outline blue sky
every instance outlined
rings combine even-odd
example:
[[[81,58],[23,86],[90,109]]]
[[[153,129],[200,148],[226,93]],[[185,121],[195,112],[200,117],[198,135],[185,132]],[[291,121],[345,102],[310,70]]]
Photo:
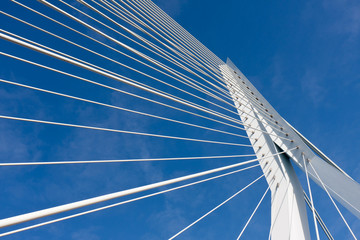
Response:
[[[289,122],[356,180],[360,181],[360,165],[357,160],[360,155],[359,127],[360,81],[360,4],[356,1],[245,1],[173,1],[160,0],[155,2],[186,29],[224,61],[229,57],[277,110]],[[4,239],[162,239],[169,237],[221,202],[262,173],[258,168],[197,186],[97,213],[10,236]],[[85,165],[40,167],[2,167],[0,176],[2,196],[0,202],[5,208],[0,212],[1,218],[150,183],[225,165],[217,160],[187,162]],[[250,151],[235,147],[148,138],[136,136],[0,120],[0,145],[1,161],[33,161],[111,159],[242,154]],[[0,114],[80,124],[138,131],[235,142],[245,142],[232,137],[168,124],[128,113],[108,109],[0,83]],[[108,90],[99,88],[83,82],[0,56],[0,78],[111,104],[153,113],[229,131],[234,129],[189,116]],[[238,235],[252,210],[267,187],[263,180],[183,234],[181,239],[233,239]],[[42,43],[135,79],[143,78],[115,64],[94,56],[0,15],[1,28]],[[126,85],[80,69],[1,40],[0,50],[37,61],[116,87],[169,103],[170,102],[132,88]],[[42,27],[96,50],[125,63],[132,64],[140,69],[144,68],[113,52],[37,16],[13,3],[2,1],[0,5],[1,10],[35,23]],[[313,183],[315,204],[335,238],[344,239],[349,238],[348,232],[329,201],[321,205],[319,199],[327,198]],[[257,239],[267,239],[270,219],[268,195],[245,234],[245,240],[255,235]],[[27,4],[45,12],[114,47],[119,46],[66,19],[35,1]],[[360,234],[360,221],[344,210],[345,216],[356,234]],[[85,17],[56,1],[51,1],[87,21]],[[146,79],[145,83],[169,91],[166,87]],[[223,161],[235,164],[236,159]],[[299,173],[304,184],[304,175]],[[162,76],[150,71],[155,76]]]

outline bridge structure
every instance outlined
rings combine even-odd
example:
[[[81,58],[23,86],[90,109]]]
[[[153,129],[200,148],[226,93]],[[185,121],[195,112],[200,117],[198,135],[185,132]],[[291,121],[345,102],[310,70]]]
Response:
[[[52,152],[48,146],[40,156],[29,155],[29,161],[12,159],[0,162],[0,167],[6,169],[31,169],[38,177],[39,171],[53,174],[57,166],[66,175],[67,167],[88,166],[118,165],[143,164],[133,168],[151,168],[151,172],[170,171],[166,178],[150,177],[137,182],[136,178],[144,178],[138,173],[130,176],[135,179],[133,184],[116,185],[98,194],[91,192],[78,196],[79,188],[70,201],[48,202],[44,208],[34,207],[6,212],[0,221],[1,237],[14,236],[39,228],[113,208],[126,208],[127,204],[178,190],[218,179],[249,172],[248,183],[220,202],[210,207],[191,222],[178,222],[170,239],[180,238],[191,228],[196,231],[194,225],[235,198],[262,179],[267,185],[256,201],[242,197],[241,206],[253,206],[247,214],[237,234],[233,234],[233,238],[239,239],[244,237],[252,219],[262,204],[268,212],[270,226],[267,234],[269,239],[307,239],[324,237],[334,239],[316,208],[317,203],[313,197],[312,189],[322,189],[339,215],[339,221],[353,239],[357,239],[342,211],[348,211],[360,219],[360,185],[284,119],[241,72],[229,58],[225,63],[202,44],[150,0],[104,0],[52,1],[48,0],[28,1],[14,0],[1,3],[0,53],[3,61],[12,66],[23,80],[16,77],[9,78],[1,77],[0,82],[4,88],[24,89],[40,99],[27,101],[20,97],[18,104],[31,104],[23,110],[5,109],[0,115],[3,124],[11,124],[11,128],[23,129],[23,135],[36,133],[35,141],[47,132],[49,141],[55,146],[71,138],[78,139]],[[85,160],[80,153],[77,160],[69,160],[69,155],[58,154],[84,141]],[[101,170],[102,174],[112,180],[118,175]],[[301,183],[298,176],[301,170],[305,175],[305,183]],[[45,100],[52,109],[40,111]],[[214,185],[211,190],[220,193],[221,187]],[[63,136],[56,140],[49,140],[56,134]],[[144,154],[144,144],[148,144],[149,151]],[[107,153],[108,146],[114,146],[114,151]],[[26,196],[23,201],[28,202],[32,196]],[[130,136],[118,139],[113,135]],[[35,186],[33,195],[40,194]],[[106,134],[92,138],[98,132]],[[97,147],[105,150],[94,153]],[[101,159],[103,155],[111,158]]]

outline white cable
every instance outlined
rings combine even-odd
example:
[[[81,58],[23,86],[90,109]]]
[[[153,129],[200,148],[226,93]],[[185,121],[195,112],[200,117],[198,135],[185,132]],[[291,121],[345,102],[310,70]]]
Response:
[[[66,161],[60,161],[38,162],[10,162],[6,163],[4,162],[0,163],[0,166],[16,166],[39,165],[45,165],[68,164],[82,164],[87,163],[85,164],[98,163],[110,163],[129,162],[133,162],[156,161],[166,161],[185,160],[208,159],[232,158],[245,157],[250,157],[256,155],[254,154],[249,154],[245,155],[233,155],[217,156],[213,156],[191,157],[185,157],[163,158],[153,158],[143,159],[145,158],[139,159],[126,159],[98,160],[88,160]],[[259,158],[253,159],[254,160],[261,161],[261,160],[276,156],[276,155],[284,153],[286,151],[279,153]]]
[[[240,106],[235,108],[237,109],[248,116],[251,116],[247,113],[240,109],[242,108],[246,108],[252,111],[253,111],[253,106],[256,106],[256,110],[260,113],[263,118],[267,120],[267,125],[271,126],[273,129],[281,133],[285,133],[286,134],[283,130],[283,128],[280,123],[274,120],[272,115],[266,111],[268,111],[268,110],[259,106],[257,102],[253,99],[252,95],[247,93],[248,92],[238,87],[241,86],[234,79],[233,73],[230,72],[230,68],[228,66],[223,71],[224,75],[228,74],[230,75],[229,77],[225,76],[225,78],[227,81],[227,85],[228,87],[234,102],[239,103],[237,100],[238,98],[242,99],[246,99],[247,103],[248,104],[241,104],[240,102]],[[256,120],[257,119],[261,121],[257,116]]]
[[[169,43],[172,47],[163,42],[140,26],[126,16],[132,15],[130,17],[139,23],[147,28],[152,28],[129,11],[125,11],[117,6],[105,0],[100,0],[102,4],[93,0],[91,1],[95,3],[114,15],[115,16],[131,25],[152,38],[165,47],[175,54],[173,54],[165,50],[168,54],[175,58],[179,61],[187,65],[205,75],[210,76],[200,68],[199,64],[193,61],[187,56],[181,53],[176,45],[172,42],[165,38],[162,38]]]
[[[167,55],[170,54],[167,52],[162,48],[158,46],[137,34],[120,24],[108,16],[86,2],[85,1],[77,0],[81,3],[90,9],[104,17],[127,32],[136,37],[153,48],[165,55],[167,58],[164,57],[160,55],[158,55],[159,53],[148,48],[135,41],[135,43],[156,54],[171,62],[189,72],[200,77],[194,72],[187,68]],[[71,5],[60,0],[63,3],[81,13],[97,22],[123,36],[127,38],[132,41],[134,41],[133,39],[119,32],[100,21],[81,11],[75,7]],[[108,9],[99,3],[94,1],[93,1],[93,2],[102,7],[105,9]],[[165,51],[166,53],[163,52]]]
[[[124,204],[151,197],[154,196],[159,195],[163,193],[170,192],[179,189],[194,185],[212,180],[239,172],[259,166],[259,164],[257,164],[252,166],[234,171],[223,174],[208,178],[198,181],[183,185],[165,190],[150,194],[135,198],[120,202],[102,207],[97,208],[90,210],[67,216],[65,217],[59,218],[41,223],[18,229],[10,231],[0,234],[0,238],[1,237],[28,230],[35,228],[53,223],[54,223],[84,215],[103,210],[107,209]]]
[[[226,203],[236,196],[249,187],[260,179],[265,175],[263,174],[252,182],[240,190],[238,191],[230,197],[228,198],[224,201],[218,205],[214,208],[209,211],[205,214],[180,231],[168,239],[171,240],[175,238],[188,229],[207,216],[217,209],[219,208]]]
[[[274,178],[273,180],[269,185],[259,202],[249,218],[242,230],[237,238],[237,240],[239,240],[242,235],[247,227],[252,218],[256,212],[258,208],[262,202],[267,193],[270,188],[270,187],[274,181]]]
[[[232,120],[228,119],[231,121],[237,122],[237,120],[233,119]],[[210,111],[212,110],[209,109],[204,109]]]
[[[203,78],[194,72],[178,62],[167,55],[171,53],[168,53],[167,51],[151,42],[143,38],[137,34],[126,28],[125,28],[117,22],[108,16],[89,4],[87,2],[78,0],[80,2],[86,6],[112,22],[116,25],[122,28],[126,31],[140,39],[142,41],[151,46],[157,50],[161,52],[167,57],[166,59],[170,58],[172,60],[168,60],[171,62],[189,72],[197,76],[205,81],[207,80]],[[111,12],[109,9],[99,3],[100,2],[92,1],[103,8],[108,11]],[[104,24],[103,23],[82,12],[84,14],[96,21],[102,24]],[[66,3],[64,3],[71,7],[81,12],[81,11],[70,5]],[[185,56],[178,52],[179,56],[183,58]],[[160,42],[159,39],[154,38]],[[153,38],[154,36],[150,34]],[[108,26],[106,25],[106,27],[110,27]],[[163,53],[164,51],[167,53]]]
[[[228,116],[223,114],[199,105],[193,103],[164,92],[154,89],[148,87],[144,85],[134,81],[117,76],[112,72],[104,71],[100,69],[91,66],[85,61],[80,62],[78,61],[51,51],[47,50],[24,41],[13,37],[3,33],[0,33],[0,38],[2,38],[9,41],[31,49],[44,54],[66,62],[104,76],[130,85],[151,93],[168,99],[182,104],[187,106],[210,114],[227,120],[242,125],[240,121]],[[9,33],[3,30],[0,30],[0,31]],[[16,34],[8,33],[14,36]]]
[[[304,166],[305,171],[306,175],[308,189],[311,203],[311,207],[315,229],[317,240],[320,240],[318,228],[316,219],[315,208],[312,195],[312,191],[311,190],[309,178],[307,169],[307,165],[304,154],[302,154],[302,155]]]
[[[74,6],[71,5],[61,0],[59,1],[62,2],[62,3],[81,13],[89,18],[110,29],[120,35],[135,43],[153,53],[182,68],[187,71],[189,71],[195,74],[195,73],[178,62],[168,55],[168,53],[163,49],[146,39],[142,37],[136,33],[122,25],[88,3],[84,1],[78,0],[78,2],[82,3],[82,4],[98,14],[103,17],[110,21],[123,30],[155,49],[155,50],[150,49],[147,47],[136,41],[132,38],[120,32],[99,20],[80,10]],[[100,3],[94,1],[94,3],[100,5]]]
[[[232,89],[233,93],[233,95],[235,95],[240,94],[241,96],[239,97],[248,99],[251,104],[252,105],[256,106],[256,108],[260,113],[261,111],[262,115],[270,121],[274,123],[276,122],[274,121],[276,120],[272,119],[271,115],[264,106],[261,106],[253,95],[248,92],[251,91],[241,87],[243,85],[240,85],[235,81],[233,76],[229,77],[225,77],[227,80],[231,85],[229,88],[230,93]]]
[[[214,66],[214,69],[218,68],[219,65],[225,64],[216,56],[203,45],[194,37],[190,34],[175,21],[170,17],[162,10],[151,1],[147,1],[147,7],[155,12],[155,16],[158,14],[163,25],[161,26],[167,27],[168,24],[171,28],[170,30],[174,33],[172,36],[180,40],[184,44],[185,48],[191,50],[193,56],[203,60]],[[213,62],[212,57],[209,56],[208,53],[213,56],[215,56],[218,61]],[[208,68],[212,68],[209,64],[204,64]],[[203,47],[207,49],[208,50],[204,52],[201,48]],[[202,47],[199,47],[201,44]]]
[[[52,215],[60,213],[91,205],[98,203],[125,196],[145,191],[175,183],[181,182],[187,180],[226,170],[237,167],[257,161],[258,160],[251,160],[243,162],[213,169],[172,179],[150,184],[121,191],[87,199],[58,206],[33,212],[12,217],[0,220],[0,228],[9,226]]]
[[[118,5],[118,10],[120,6],[126,13],[124,14],[130,15],[133,19],[141,24],[151,30],[163,39],[179,50],[181,52],[185,52],[189,54],[184,56],[190,57],[191,60],[191,53],[190,55],[187,48],[178,47],[180,46],[178,44],[177,46],[175,39],[172,38],[168,39],[159,33],[159,31],[162,31],[158,28],[156,28],[158,31],[155,30],[147,24],[142,21],[135,16],[129,11],[115,1],[114,2],[113,0],[114,4]],[[195,61],[195,63],[203,69],[208,71],[208,67],[204,66],[201,66],[201,64]],[[140,15],[143,19],[144,17],[145,12],[144,14]],[[135,6],[134,3],[130,2],[128,3],[133,4],[131,5]],[[214,86],[219,89],[219,87],[215,85],[212,86]],[[222,87],[226,87],[223,84],[222,82]],[[207,74],[207,76],[212,77]],[[94,0],[91,1],[95,2]],[[153,23],[152,26],[154,26]],[[170,37],[167,35],[166,35],[166,36]]]
[[[173,74],[178,77],[182,77],[183,79],[183,74],[171,68],[152,58],[133,48],[114,38],[94,27],[90,25],[76,17],[61,9],[50,3],[45,0],[38,0],[38,1],[51,8],[66,16],[75,21],[81,24],[100,35],[110,40],[120,46],[141,57],[145,59],[163,69]],[[202,84],[198,82],[197,82],[197,84]],[[192,79],[192,81],[196,81],[194,80]],[[229,96],[225,96],[223,97],[227,97]]]
[[[54,95],[61,96],[67,98],[78,100],[80,101],[102,106],[115,109],[129,112],[149,117],[155,118],[180,124],[198,128],[216,132],[226,134],[243,138],[248,138],[248,136],[246,136],[229,132],[198,125],[172,119],[159,116],[139,111],[129,109],[104,103],[82,98],[56,92],[31,86],[0,79],[0,83],[1,82],[22,87],[42,92],[48,93]]]
[[[311,162],[309,162],[309,164],[315,173],[323,188],[326,192],[336,209],[344,222],[354,239],[357,240],[357,239],[354,234],[352,230],[344,217],[337,205],[328,191],[325,185],[321,179],[317,172],[313,166]]]
[[[142,75],[150,78],[161,83],[171,87],[179,91],[183,92],[201,100],[230,112],[235,113],[229,109],[224,107],[217,104],[212,101],[207,100],[201,97],[196,94],[191,93],[173,85],[159,79],[151,75],[145,73],[113,59],[101,54],[97,52],[80,45],[62,37],[48,31],[34,25],[16,17],[2,11],[0,11],[0,13],[1,13],[7,16],[30,26],[46,33],[52,36],[60,39],[80,48],[106,59],[124,67],[136,72]],[[214,98],[218,100],[220,100],[219,99],[209,94],[191,86],[194,89]],[[224,102],[230,106],[235,107],[225,101],[222,102]],[[123,77],[125,76],[117,75]]]
[[[159,81],[161,80],[155,79]],[[119,75],[122,77],[124,76]],[[165,82],[160,81],[163,83]],[[151,77],[151,76],[150,75],[150,77]],[[131,80],[131,79],[130,78],[130,80]],[[146,86],[146,85],[145,84],[145,86]]]
[[[320,225],[322,229],[326,235],[329,240],[334,240],[334,239],[324,222],[319,214],[315,208],[316,218],[316,219]],[[311,208],[311,204],[310,200],[306,194],[304,190],[304,197],[305,201],[307,204],[309,208]]]
[[[103,84],[75,75],[66,72],[53,68],[28,60],[9,54],[0,51],[0,55],[8,56],[8,57],[28,63],[39,67],[59,73],[67,76],[75,78],[79,80],[83,81],[99,86],[118,92],[132,96],[141,99],[154,103],[179,111],[199,117],[205,119],[235,128],[242,130],[246,130],[245,128],[237,126],[224,122],[195,113],[179,108],[160,102],[135,94],[125,91]],[[290,139],[275,135],[267,132],[260,129],[260,130],[250,126],[246,126],[249,128],[254,130],[255,131],[259,131],[265,134],[271,135],[275,136],[284,140],[290,141]]]
[[[252,145],[243,144],[227,142],[216,141],[200,139],[188,138],[173,136],[156,134],[131,131],[115,129],[98,127],[83,125],[64,123],[61,122],[47,121],[35,119],[25,118],[16,117],[12,116],[0,115],[0,119],[5,119],[22,121],[29,122],[39,123],[53,125],[70,127],[86,129],[97,130],[109,132],[123,133],[128,134],[138,135],[145,136],[153,137],[164,138],[179,140],[192,141],[196,142],[209,143],[226,145],[237,146],[248,147],[252,147]]]
[[[167,96],[167,98],[197,109],[217,116],[224,119],[237,123],[242,124],[240,121],[226,114],[221,113],[217,111],[210,109],[195,103],[181,98],[160,90],[152,87],[145,84],[124,76],[85,61],[66,54],[62,52],[56,50],[40,44],[7,31],[0,29],[0,31],[13,36],[14,37],[8,36],[11,39],[7,38],[5,34],[3,37],[10,41],[32,49],[56,58],[61,57],[63,58],[59,59],[75,65],[76,62],[82,66],[76,65],[91,71],[94,71],[100,74],[109,74],[106,76],[119,81],[125,82],[126,84],[132,83],[136,85],[131,85],[137,87],[141,86],[142,90],[149,91],[155,94],[163,97]],[[235,115],[237,114],[228,109],[226,109]],[[156,79],[159,81],[165,84],[162,80]],[[0,38],[3,36],[0,33]],[[110,76],[113,75],[113,77]]]
[[[103,87],[119,92],[133,96],[151,102],[164,106],[180,111],[196,116],[209,120],[216,122],[242,130],[246,130],[245,128],[237,126],[227,123],[211,118],[198,114],[179,108],[166,104],[147,98],[131,93],[115,88],[84,78],[58,70],[58,69],[53,68],[37,63],[21,58],[2,52],[0,52],[0,54],[28,63],[53,71],[72,77],[76,78],[80,80],[84,81]],[[261,130],[255,128],[250,126],[246,126],[249,128],[254,130],[255,131],[259,131],[265,134],[272,135],[288,141],[290,141],[290,139],[268,133],[268,132]],[[0,36],[1,38],[1,33]]]
[[[187,65],[193,69],[211,78],[213,77],[209,73],[204,71],[205,67],[201,65],[198,61],[194,60],[192,57],[182,53],[184,51],[178,47],[174,42],[172,42],[163,36],[159,36],[164,40],[172,46],[168,45],[141,27],[137,23],[151,30],[153,29],[150,26],[141,20],[125,8],[121,6],[116,6],[112,3],[106,0],[101,0],[102,5],[98,2],[93,0],[92,1],[105,9],[110,12],[117,17],[133,26],[138,29],[142,32],[154,39],[158,42],[163,45],[171,51],[175,53],[176,55],[169,53],[173,57]],[[136,24],[126,16],[128,16],[137,22]]]
[[[193,44],[189,44],[187,41],[183,41],[185,40],[178,37],[182,35],[180,34],[173,34],[172,31],[173,33],[175,29],[174,27],[170,29],[164,24],[159,20],[161,19],[156,19],[158,20],[157,22],[159,26],[160,26],[166,31],[174,38],[178,39],[180,41],[174,41],[185,49],[190,52],[191,50],[191,55],[202,61],[205,67],[207,68],[211,68],[211,66],[204,62],[207,62],[207,58],[204,58],[204,56],[200,54],[200,57],[197,53],[196,49]],[[174,20],[170,18],[164,21],[167,23],[168,26]],[[152,16],[156,18],[156,14],[152,13]],[[147,9],[150,10],[149,5],[146,5]],[[143,17],[143,15],[139,15],[142,17]]]
[[[256,108],[264,118],[266,118],[268,122],[271,122],[271,126],[280,132],[283,132],[279,123],[273,119],[272,115],[268,112],[267,113],[268,110],[258,105],[258,103],[254,100],[252,95],[248,93],[250,91],[245,89],[244,90],[241,86],[243,85],[239,85],[234,79],[233,73],[230,72],[229,67],[225,68],[224,74],[230,74],[230,76],[224,78],[231,84],[229,87],[229,91],[233,93],[231,94],[235,103],[236,96],[233,95],[241,94],[240,98],[245,98],[251,106],[250,107],[242,105],[245,107],[252,110],[252,105],[256,106]],[[234,88],[234,89],[230,89],[232,88],[230,87]],[[235,89],[238,89],[236,90],[238,91],[234,90]],[[239,108],[236,109],[240,110]]]
[[[0,37],[7,40],[29,48],[53,57],[64,61],[102,75],[128,84],[141,89],[169,99],[173,101],[178,102],[185,105],[219,117],[239,124],[244,126],[244,124],[233,118],[228,116],[198,105],[187,101],[182,99],[180,99],[166,93],[155,90],[139,84],[136,82],[130,81],[121,77],[115,76],[112,73],[106,72],[100,69],[95,68],[91,66],[87,65],[87,62],[83,63],[51,51],[38,47],[32,44],[16,38],[7,35],[0,32]],[[8,33],[3,30],[0,31]]]
[[[187,52],[189,56],[191,56],[195,57],[199,60],[200,60],[203,65],[203,69],[213,74],[215,72],[210,72],[209,70],[215,71],[216,70],[205,61],[201,61],[199,57],[194,55],[193,53],[195,53],[190,49],[194,46],[188,45],[186,46],[181,40],[170,31],[168,30],[166,25],[162,25],[158,18],[157,19],[155,14],[148,12],[149,8],[145,8],[141,5],[139,5],[139,2],[129,2],[131,5],[137,9],[137,11],[133,9],[131,9],[135,12],[149,23],[156,28],[156,30],[152,30],[155,32],[160,35],[161,35],[158,31],[160,32],[172,41],[178,45],[180,50]],[[222,81],[219,81],[213,78],[212,78],[216,83],[223,87],[226,87]],[[158,25],[158,26],[164,30],[164,31],[161,30],[156,26],[154,24]],[[180,41],[178,41],[174,40],[176,39]],[[136,6],[134,5],[137,4]]]
[[[186,85],[190,84],[192,82],[190,82],[186,79],[181,80],[172,75],[162,71],[161,70],[146,63],[140,60],[122,52],[117,49],[98,40],[85,34],[80,32],[75,29],[72,28],[67,25],[60,22],[48,16],[29,7],[23,4],[16,1],[17,0],[13,0],[11,1],[31,11],[43,17],[75,32],[78,34],[106,47],[129,58],[141,64],[161,73],[169,77]],[[209,95],[221,101],[227,102],[211,93],[199,86],[197,86],[193,84],[192,87]],[[183,80],[188,82],[189,83],[183,82],[183,81]],[[208,89],[211,90],[213,89]]]

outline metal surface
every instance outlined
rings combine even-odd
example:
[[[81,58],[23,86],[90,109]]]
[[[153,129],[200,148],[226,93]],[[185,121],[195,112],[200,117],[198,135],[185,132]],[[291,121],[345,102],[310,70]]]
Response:
[[[302,154],[304,154],[305,158],[309,160],[323,182],[332,196],[357,217],[360,218],[360,184],[356,182],[341,171],[340,171],[338,167],[331,162],[323,160],[307,146],[309,144],[314,145],[309,142],[304,142],[302,135],[286,122],[280,115],[266,100],[251,83],[232,62],[228,59],[227,64],[241,79],[241,84],[246,85],[249,89],[256,97],[260,103],[262,103],[272,117],[284,130],[285,134],[278,132],[269,124],[267,119],[263,117],[263,123],[265,127],[266,131],[268,131],[273,142],[277,144],[282,150],[286,151],[297,146],[300,150],[292,150],[287,152],[292,161],[304,171],[305,171],[302,159]],[[309,177],[321,187],[323,188],[321,182],[312,169],[308,169]],[[283,137],[287,135],[293,142],[285,141],[281,138],[274,136],[277,135]],[[264,113],[259,113],[260,118],[262,114]],[[251,101],[252,106],[255,104]],[[253,108],[256,112],[256,107]]]
[[[283,154],[265,160],[259,161],[267,181],[270,186],[272,202],[271,211],[271,228],[270,232],[272,239],[310,239],[310,233],[307,219],[306,206],[304,201],[302,188],[288,157]],[[224,78],[228,86],[234,100],[235,105],[239,110],[239,116],[246,126],[249,124],[256,129],[266,131],[266,123],[256,119],[261,119],[261,115],[254,107],[250,100],[245,97],[241,97],[238,89],[234,89],[234,86],[242,84],[237,77],[232,69],[227,64],[220,67],[224,74]],[[247,126],[247,133],[253,146],[255,152],[258,157],[272,155],[281,151],[274,143],[270,136],[260,131],[255,131]],[[297,148],[293,151],[299,151]],[[291,141],[290,144],[295,145]]]

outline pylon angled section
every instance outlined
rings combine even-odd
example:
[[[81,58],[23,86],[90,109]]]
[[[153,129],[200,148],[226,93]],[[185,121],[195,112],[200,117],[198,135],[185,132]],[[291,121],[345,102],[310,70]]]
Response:
[[[272,239],[310,239],[310,235],[307,217],[306,206],[304,200],[302,188],[289,159],[286,154],[282,154],[261,160],[259,162],[271,190],[271,233]],[[266,134],[267,130],[258,111],[253,105],[247,96],[246,92],[241,90],[240,85],[242,83],[233,70],[227,64],[220,67],[225,80],[240,116],[255,152],[258,158],[271,156],[283,151],[273,142],[270,136]]]
[[[293,127],[287,123],[233,63],[228,59],[226,64],[220,66],[223,77],[238,110],[240,118],[244,124],[247,133],[253,146],[254,150],[258,157],[262,157],[282,151],[287,153],[273,157],[272,161],[260,162],[262,168],[266,176],[268,183],[275,177],[274,186],[271,186],[272,198],[272,226],[271,230],[273,239],[310,239],[308,223],[302,188],[291,163],[294,163],[304,171],[306,162],[310,162],[316,171],[317,175],[312,168],[307,168],[309,177],[324,189],[322,182],[324,183],[326,189],[332,196],[357,217],[360,218],[360,184],[355,181],[349,176],[338,166],[327,157]],[[303,162],[304,156],[307,161]]]
[[[262,104],[271,117],[270,121],[265,115],[264,112],[259,111],[259,116],[262,120],[266,129],[274,143],[276,143],[282,150],[286,151],[292,161],[304,171],[305,169],[302,154],[310,162],[318,174],[319,179],[312,168],[308,168],[309,177],[322,188],[321,180],[322,181],[331,195],[353,214],[360,219],[360,184],[347,175],[341,168],[328,158],[298,131],[284,120],[271,105],[231,61],[229,58],[226,63],[230,68],[234,70],[241,79],[241,83],[249,88],[248,90],[256,96],[251,102],[255,109],[259,109],[256,105],[255,100]],[[291,141],[283,140],[284,133]],[[300,151],[296,150],[292,150],[296,145]],[[279,132],[278,127],[283,130]],[[275,126],[271,123],[271,119]]]

